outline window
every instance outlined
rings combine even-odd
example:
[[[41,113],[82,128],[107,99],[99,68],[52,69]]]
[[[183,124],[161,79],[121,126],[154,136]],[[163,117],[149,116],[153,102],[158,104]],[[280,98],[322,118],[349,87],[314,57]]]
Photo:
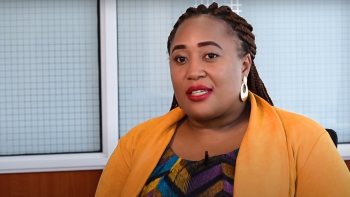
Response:
[[[344,159],[350,159],[350,93],[348,89],[350,82],[349,76],[350,72],[348,55],[350,51],[350,40],[347,36],[350,32],[350,15],[348,11],[350,7],[350,2],[321,0],[305,1],[300,0],[288,2],[275,0],[261,1],[233,0],[217,0],[219,5],[228,5],[253,25],[258,50],[255,62],[260,75],[263,80],[274,103],[278,107],[310,117],[326,128],[331,128],[337,131],[340,144],[338,149]],[[169,110],[172,100],[173,91],[170,78],[168,58],[166,46],[168,36],[178,18],[188,7],[203,4],[210,5],[213,1],[206,0],[178,1],[169,0],[165,1],[118,0],[118,51],[119,73],[119,100],[120,118],[119,131],[121,136],[128,132],[132,127],[144,121],[164,114]]]
[[[0,173],[86,169],[102,169],[116,145],[118,138],[117,76],[116,45],[116,2],[109,0],[80,0],[76,1],[0,1],[0,26],[0,38],[1,46],[6,46],[0,48],[0,92],[0,148]]]
[[[166,42],[173,25],[186,8],[200,4],[211,4],[212,0],[152,0],[148,1],[134,0],[109,0],[45,1],[12,1],[0,0],[0,47],[0,64],[0,155],[0,173],[71,170],[102,169],[116,146],[118,139],[136,125],[144,121],[166,113],[170,107],[173,93],[170,77]],[[258,70],[276,106],[310,117],[325,127],[334,129],[338,134],[340,144],[338,149],[344,159],[350,160],[350,94],[348,89],[350,72],[348,59],[350,40],[346,37],[350,32],[350,2],[336,0],[331,2],[323,0],[283,2],[275,0],[261,1],[233,0],[218,0],[219,5],[228,5],[253,25],[258,51],[255,62]],[[61,132],[63,127],[75,127],[67,133]],[[87,128],[84,119],[93,126]],[[90,129],[97,131],[92,134],[86,131]],[[53,71],[44,66],[51,64]]]

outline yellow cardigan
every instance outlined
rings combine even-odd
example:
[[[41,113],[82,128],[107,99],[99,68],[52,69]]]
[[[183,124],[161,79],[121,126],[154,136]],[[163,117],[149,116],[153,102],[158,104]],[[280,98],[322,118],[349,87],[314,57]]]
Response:
[[[249,92],[249,98],[251,105],[251,113],[248,128],[240,147],[240,151],[237,159],[234,183],[234,197],[350,197],[350,174],[343,160],[339,154],[325,129],[311,119],[273,107],[261,98]],[[120,139],[117,147],[108,162],[101,176],[95,197],[110,197],[114,196],[135,197],[139,195],[146,181],[156,166],[166,147],[169,143],[174,133],[177,122],[186,115],[180,108],[176,108],[165,115],[145,122],[137,126]]]

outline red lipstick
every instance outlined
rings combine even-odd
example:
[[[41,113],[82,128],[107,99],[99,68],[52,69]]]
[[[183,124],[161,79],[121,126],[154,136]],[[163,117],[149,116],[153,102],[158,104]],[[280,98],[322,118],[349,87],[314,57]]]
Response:
[[[196,85],[198,86],[193,86],[189,87],[187,91],[186,92],[187,97],[191,100],[197,102],[202,101],[206,99],[211,95],[212,91],[212,89],[203,85]]]

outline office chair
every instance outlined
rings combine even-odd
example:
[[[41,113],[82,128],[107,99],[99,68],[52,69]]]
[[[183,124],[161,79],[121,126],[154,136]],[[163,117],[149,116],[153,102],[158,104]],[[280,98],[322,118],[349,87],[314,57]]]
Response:
[[[333,129],[325,129],[329,134],[332,140],[336,147],[337,147],[338,143],[338,139],[337,134]]]

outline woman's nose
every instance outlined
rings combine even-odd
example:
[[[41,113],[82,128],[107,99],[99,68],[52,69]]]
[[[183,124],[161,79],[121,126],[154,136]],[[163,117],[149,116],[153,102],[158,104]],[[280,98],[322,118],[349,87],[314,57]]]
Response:
[[[207,75],[203,66],[201,62],[199,61],[189,61],[187,65],[186,79],[187,78],[189,80],[197,80],[206,76]]]

